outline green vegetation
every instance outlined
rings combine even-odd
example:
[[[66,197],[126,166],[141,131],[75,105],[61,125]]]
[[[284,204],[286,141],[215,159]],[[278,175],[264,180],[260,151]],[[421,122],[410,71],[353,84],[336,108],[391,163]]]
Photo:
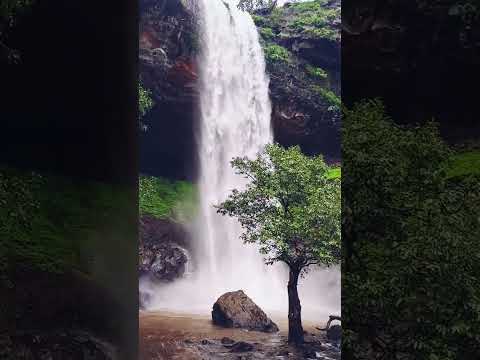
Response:
[[[142,82],[139,82],[138,87],[138,95],[139,111],[139,115],[140,119],[144,117],[146,114],[154,105],[153,99],[151,97],[151,91],[147,89],[145,89],[141,83]]]
[[[339,168],[332,168],[328,171],[327,176],[330,179],[337,179],[341,178],[341,167],[337,167]]]
[[[480,212],[480,190],[479,177],[466,176],[451,181],[445,178],[449,172],[464,173],[465,164],[477,161],[472,154],[455,154],[440,138],[436,124],[430,123],[417,127],[402,127],[394,124],[379,101],[364,101],[344,111],[342,142],[342,215],[343,262],[342,267],[342,321],[344,326],[342,354],[348,358],[367,359],[378,358],[388,350],[387,358],[428,359],[440,359],[444,360],[478,358],[480,319],[480,226],[478,216]]]
[[[260,33],[264,39],[269,40],[274,38],[276,36],[271,28],[261,28],[260,31]]]
[[[257,27],[261,27],[266,25],[267,21],[263,16],[260,16],[258,15],[253,14],[251,15],[254,22]]]
[[[139,209],[141,214],[147,214],[159,218],[174,218],[181,221],[190,219],[195,215],[196,209],[196,197],[197,199],[196,189],[193,184],[185,181],[178,181],[174,182],[161,178],[146,176],[141,176],[139,180]]]
[[[336,24],[340,24],[341,8],[329,8],[327,0],[313,0],[315,1],[293,3],[287,8],[279,7],[275,8],[267,15],[262,16],[254,15],[254,20],[257,26],[265,28],[270,28],[287,33],[301,34],[318,39],[322,38],[337,41],[340,39],[340,32]]]
[[[470,151],[468,152],[464,152],[458,153],[452,156],[450,167],[447,171],[447,178],[455,178],[462,177],[470,175],[480,175],[480,151]]]
[[[238,174],[250,181],[244,191],[233,190],[227,199],[217,207],[219,213],[237,218],[243,229],[242,239],[247,243],[256,243],[264,256],[266,265],[281,261],[288,265],[290,272],[288,287],[289,307],[289,343],[303,343],[304,335],[301,319],[301,310],[297,287],[299,277],[306,272],[311,265],[331,265],[340,262],[340,243],[341,201],[340,180],[331,175],[332,168],[325,164],[321,156],[308,157],[303,154],[298,146],[286,149],[276,145],[268,145],[257,159],[237,158],[232,161],[232,165]]]
[[[341,108],[341,99],[332,91],[328,89],[324,88],[320,86],[313,86],[313,90],[317,92],[320,95],[331,105],[337,108]]]
[[[290,26],[302,32],[321,38],[335,39],[338,35],[338,30],[331,28],[330,25],[340,19],[341,12],[340,8],[326,8],[325,5],[328,1],[319,0],[295,4],[292,6],[295,12],[295,18]]]
[[[306,68],[307,74],[315,78],[322,79],[326,79],[328,76],[327,72],[324,70],[318,67],[314,67],[310,65],[307,65]]]
[[[127,192],[118,187],[94,182],[80,182],[53,176],[45,176],[34,173],[25,173],[5,168],[0,168],[0,239],[7,241],[9,261],[51,272],[61,272],[67,269],[75,269],[88,273],[90,260],[95,252],[95,245],[105,233],[105,226],[126,215],[121,212],[126,208]],[[114,228],[122,229],[121,225]]]
[[[264,49],[265,57],[268,62],[289,62],[290,56],[289,51],[285,48],[279,45],[273,44],[269,44],[264,47]]]

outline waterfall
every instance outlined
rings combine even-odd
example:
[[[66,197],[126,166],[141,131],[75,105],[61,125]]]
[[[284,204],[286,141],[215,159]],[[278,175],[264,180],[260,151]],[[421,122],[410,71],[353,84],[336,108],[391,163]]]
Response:
[[[272,285],[284,290],[280,280],[276,278],[274,272],[266,268],[255,246],[244,245],[240,239],[241,229],[237,221],[217,214],[213,205],[218,204],[227,198],[232,189],[242,189],[244,180],[234,172],[230,164],[232,157],[245,156],[252,158],[268,143],[274,141],[270,123],[271,115],[271,105],[268,92],[269,82],[265,70],[265,62],[257,30],[249,14],[237,9],[235,0],[226,1],[202,0],[202,31],[203,39],[202,56],[200,60],[201,94],[200,106],[201,112],[199,147],[200,173],[199,180],[200,208],[200,222],[195,235],[200,241],[199,252],[202,258],[202,270],[210,281],[210,289],[217,297],[226,291],[242,289],[257,302],[266,303],[273,292]]]
[[[200,113],[198,135],[198,154],[200,165],[198,184],[200,201],[200,213],[191,235],[197,261],[191,275],[159,290],[156,295],[157,308],[165,308],[169,310],[208,313],[216,299],[225,292],[241,289],[266,311],[273,311],[286,316],[288,307],[288,301],[286,288],[288,273],[284,264],[266,266],[256,245],[242,243],[240,236],[242,230],[236,220],[216,213],[214,206],[225,200],[233,188],[242,190],[245,180],[234,172],[230,164],[233,157],[242,156],[254,158],[265,145],[273,141],[273,134],[271,126],[271,105],[268,92],[269,82],[265,69],[265,61],[256,27],[250,15],[236,8],[237,0],[200,0],[200,29],[202,54],[199,62],[200,72]],[[301,299],[305,310],[328,302],[338,309],[340,300],[338,294],[324,295],[321,290],[332,277],[339,281],[338,271],[332,275],[312,277],[306,286],[300,286]],[[323,310],[321,316],[325,316],[330,310]]]

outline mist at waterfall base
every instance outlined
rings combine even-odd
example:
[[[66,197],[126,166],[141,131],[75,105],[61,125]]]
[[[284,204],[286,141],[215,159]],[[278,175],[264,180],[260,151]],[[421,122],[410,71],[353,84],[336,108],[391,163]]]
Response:
[[[225,200],[232,189],[242,189],[245,185],[245,179],[235,173],[230,164],[231,159],[238,156],[254,158],[265,145],[274,141],[271,125],[271,105],[268,92],[269,82],[265,69],[265,61],[256,28],[249,14],[236,9],[236,0],[201,0],[199,11],[202,55],[199,60],[200,74],[200,127],[198,136],[200,169],[198,184],[200,202],[198,219],[190,228],[193,251],[190,264],[183,278],[164,285],[155,285],[144,281],[140,283],[141,291],[150,294],[147,310],[164,310],[209,315],[215,300],[225,292],[242,290],[268,314],[287,315],[288,307],[287,285],[288,279],[288,269],[285,264],[265,265],[256,245],[244,244],[240,238],[242,230],[236,220],[216,213],[214,206]],[[338,268],[318,270],[312,269],[304,279],[300,279],[299,288],[303,317],[312,320],[324,321],[331,314],[340,314],[340,272]]]

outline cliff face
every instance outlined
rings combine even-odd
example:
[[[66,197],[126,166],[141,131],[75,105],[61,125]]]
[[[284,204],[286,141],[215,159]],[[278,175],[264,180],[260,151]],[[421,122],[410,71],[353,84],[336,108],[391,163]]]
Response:
[[[275,10],[270,14],[255,14],[254,19],[260,32],[267,59],[267,69],[271,79],[270,90],[273,108],[272,120],[276,141],[286,146],[299,144],[307,154],[324,153],[329,160],[338,160],[340,152],[339,126],[340,114],[335,103],[340,93],[340,52],[339,23],[340,5],[338,1],[316,0],[307,4],[292,4]],[[141,134],[141,171],[156,176],[192,179],[195,175],[195,138],[194,133],[198,119],[198,71],[196,61],[199,48],[199,43],[195,11],[196,1],[166,0],[160,1],[142,0],[140,6],[140,75],[143,85],[151,91],[155,106],[143,119],[149,129]],[[286,51],[288,60],[284,61],[276,56],[278,49]]]
[[[480,58],[480,11],[473,6],[473,2],[459,0],[409,1],[392,1],[361,0],[344,2],[343,6],[342,61],[342,76],[344,80],[343,98],[347,105],[362,98],[371,97],[382,97],[389,113],[397,122],[410,123],[425,122],[433,118],[440,123],[443,136],[453,142],[462,141],[480,136],[480,127],[475,116],[478,107],[475,92],[464,90],[476,87],[480,79],[477,69]]]
[[[272,120],[277,141],[286,146],[299,144],[304,152],[311,154],[323,153],[328,160],[337,161],[340,157],[340,113],[339,109],[340,83],[340,2],[335,0],[317,0],[306,3],[288,4],[269,13],[253,15],[261,36],[267,61],[267,70],[270,76],[270,93],[273,106]]]
[[[140,2],[139,57],[139,70],[142,83],[151,92],[155,105],[143,120],[149,128],[146,132],[142,132],[140,140],[140,167],[143,172],[153,175],[180,179],[194,177],[194,122],[197,110],[197,79],[196,54],[198,49],[197,30],[192,7],[187,2],[178,0],[167,0],[155,1],[145,0]]]

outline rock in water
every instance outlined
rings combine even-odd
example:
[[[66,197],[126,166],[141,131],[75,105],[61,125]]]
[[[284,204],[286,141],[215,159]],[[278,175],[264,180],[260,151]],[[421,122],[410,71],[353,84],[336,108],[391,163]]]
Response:
[[[332,341],[340,341],[342,336],[342,329],[340,325],[332,325],[327,331],[327,338]]]
[[[231,345],[235,343],[236,342],[232,339],[227,337],[223,337],[221,340],[221,343],[224,345]]]
[[[278,327],[272,320],[268,318],[264,311],[257,306],[242,290],[237,290],[239,291],[225,293],[213,304],[212,317],[213,323],[220,326],[232,328],[242,328],[265,332],[275,332],[279,331]]]
[[[254,350],[254,346],[252,344],[245,342],[242,341],[235,343],[231,348],[230,352],[236,353],[253,351]]]

